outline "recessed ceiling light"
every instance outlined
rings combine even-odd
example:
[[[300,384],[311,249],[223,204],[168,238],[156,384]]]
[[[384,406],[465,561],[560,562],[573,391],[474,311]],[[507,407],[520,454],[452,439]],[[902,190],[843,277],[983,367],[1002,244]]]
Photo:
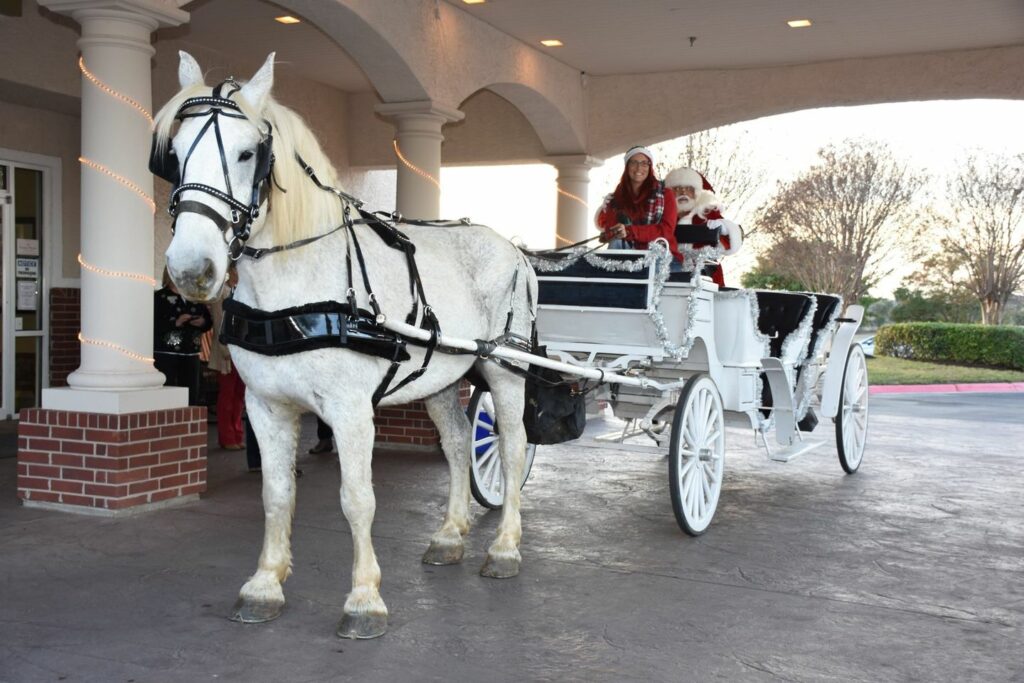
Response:
[[[546,39],[540,41],[543,46],[550,47],[554,47],[563,46],[562,40],[554,39]]]
[[[275,17],[275,21],[284,24],[295,24],[300,23],[301,20],[295,17],[288,15],[281,16]]]
[[[810,27],[812,24],[811,20],[807,19],[799,19],[795,20],[786,21],[788,25],[793,28]]]
[[[462,1],[466,4],[482,4],[487,0],[464,0]]]

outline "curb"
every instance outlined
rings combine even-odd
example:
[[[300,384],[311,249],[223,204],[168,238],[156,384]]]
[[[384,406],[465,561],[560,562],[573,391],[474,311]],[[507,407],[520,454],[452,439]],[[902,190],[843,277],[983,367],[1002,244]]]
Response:
[[[955,384],[902,385],[890,385],[870,386],[868,395],[879,394],[935,393],[985,392],[990,393],[1001,393],[1024,392],[1024,382],[1012,382],[1008,383],[989,383]]]

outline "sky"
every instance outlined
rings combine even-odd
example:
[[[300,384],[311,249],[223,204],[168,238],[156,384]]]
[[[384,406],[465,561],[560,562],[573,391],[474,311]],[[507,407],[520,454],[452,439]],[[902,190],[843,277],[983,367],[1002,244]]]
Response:
[[[1024,101],[988,100],[914,102],[815,109],[757,119],[727,127],[723,134],[743,134],[754,143],[753,155],[768,169],[760,188],[759,201],[769,199],[778,181],[792,179],[814,162],[818,148],[849,138],[866,138],[886,143],[898,157],[938,179],[956,170],[958,160],[969,152],[1011,154],[1024,154]],[[470,217],[474,222],[486,224],[509,238],[518,238],[531,247],[554,247],[556,199],[556,170],[547,163],[496,167],[444,167],[441,174],[441,209],[443,217]],[[622,158],[617,155],[591,171],[589,204],[592,213],[599,205],[603,196],[613,190],[622,169]],[[873,295],[889,296],[913,267],[906,267],[881,283]],[[753,265],[756,254],[746,248],[724,267],[740,273]],[[658,146],[671,149],[675,143],[668,141]]]

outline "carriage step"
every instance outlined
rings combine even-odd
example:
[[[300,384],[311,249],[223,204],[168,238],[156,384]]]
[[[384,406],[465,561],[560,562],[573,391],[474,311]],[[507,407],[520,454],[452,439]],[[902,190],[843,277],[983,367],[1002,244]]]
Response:
[[[769,458],[774,461],[785,463],[824,444],[824,441],[799,441],[784,449],[773,452],[769,452]]]

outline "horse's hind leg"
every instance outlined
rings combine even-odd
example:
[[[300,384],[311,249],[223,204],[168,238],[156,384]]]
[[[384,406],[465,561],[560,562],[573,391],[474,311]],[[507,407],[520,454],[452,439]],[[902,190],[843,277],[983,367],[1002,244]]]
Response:
[[[295,477],[294,466],[299,427],[299,414],[288,406],[268,403],[250,391],[246,398],[247,412],[260,446],[262,460],[263,498],[265,525],[264,541],[257,570],[242,587],[234,609],[233,619],[247,623],[265,622],[278,617],[285,603],[282,584],[291,571],[290,534],[295,501]]]
[[[387,608],[379,593],[381,574],[372,544],[371,528],[375,511],[375,498],[372,485],[371,461],[374,438],[373,411],[370,401],[344,401],[335,396],[328,406],[323,417],[333,428],[338,446],[341,475],[340,501],[343,512],[349,523],[353,540],[352,590],[347,597],[337,631],[338,637],[363,639],[383,636],[387,627]]]
[[[464,549],[463,538],[469,529],[468,513],[469,491],[469,466],[470,426],[465,413],[459,402],[459,382],[426,399],[425,404],[428,413],[438,430],[441,438],[441,445],[449,464],[450,474],[450,485],[447,511],[441,528],[434,534],[422,560],[425,564],[440,565],[456,564],[462,560]]]
[[[526,434],[523,422],[524,396],[524,381],[509,371],[485,364],[482,370],[490,387],[496,413],[496,420],[501,429],[499,444],[502,463],[502,473],[505,481],[501,520],[496,537],[489,548],[486,560],[480,571],[481,575],[494,578],[508,578],[518,575],[521,561],[519,546],[521,537],[520,490],[525,464]]]

